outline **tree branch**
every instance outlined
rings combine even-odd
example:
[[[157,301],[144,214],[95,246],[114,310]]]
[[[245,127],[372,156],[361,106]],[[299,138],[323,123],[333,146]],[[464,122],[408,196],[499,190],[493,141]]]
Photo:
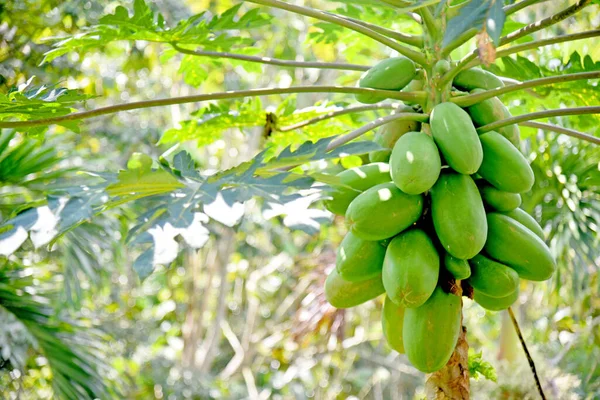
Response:
[[[505,7],[504,8],[505,13],[507,16],[519,11],[522,9],[534,4],[547,1],[549,0],[525,0],[520,2],[509,5]]]
[[[477,128],[477,132],[480,134],[506,126],[520,123],[526,121],[557,116],[579,115],[590,114],[596,114],[600,113],[600,106],[591,106],[587,107],[566,108],[547,110],[515,116],[488,124]]]
[[[508,312],[516,332],[523,348],[530,367],[534,377],[536,383],[537,389],[542,399],[542,400],[546,400],[546,398],[536,369],[535,364],[530,354],[522,334],[519,325],[513,312],[511,307],[508,307]]]
[[[600,145],[600,138],[595,136],[590,135],[582,132],[567,128],[555,125],[543,123],[535,122],[520,122],[519,125],[538,129],[551,131],[567,135],[576,138],[591,142],[592,143]]]
[[[570,41],[580,40],[600,36],[600,29],[571,34],[563,35],[545,39],[529,42],[503,49],[498,50],[496,53],[496,59],[520,52],[545,46]],[[463,69],[467,69],[481,64],[481,60],[477,57],[467,64]]]
[[[362,25],[332,14],[326,13],[321,11],[295,5],[289,4],[279,0],[246,0],[246,1],[258,4],[277,8],[328,22],[350,29],[367,36],[385,45],[421,65],[425,65],[426,61],[425,56],[421,53],[411,49],[389,38]]]
[[[591,0],[578,0],[575,4],[551,16],[536,22],[532,23],[505,36],[500,39],[500,46],[504,45],[520,38],[531,33],[538,31],[562,21],[568,18],[591,3]]]
[[[404,106],[400,104],[376,104],[372,105],[368,105],[344,108],[339,110],[329,112],[329,113],[315,117],[311,119],[307,120],[291,125],[274,129],[281,132],[285,132],[294,130],[306,126],[320,122],[327,119],[334,118],[338,116],[352,113],[356,113],[366,111],[370,111],[388,109],[398,109]]]
[[[429,114],[412,113],[393,113],[391,115],[377,119],[365,125],[360,128],[350,132],[347,134],[339,137],[331,142],[327,148],[327,152],[353,140],[370,131],[380,126],[395,120],[410,120],[424,122],[428,121],[429,117]]]
[[[594,79],[600,78],[600,71],[594,71],[590,72],[585,72],[561,75],[531,80],[512,85],[485,91],[480,93],[462,96],[451,99],[452,102],[462,107],[467,107],[487,99],[511,92],[539,86],[549,85],[579,80]]]
[[[417,12],[421,17],[429,35],[433,38],[436,43],[439,38],[440,32],[436,21],[428,8],[424,7]]]
[[[507,44],[524,36],[542,29],[557,23],[569,17],[589,4],[592,0],[579,0],[577,3],[549,17],[528,25],[505,36],[500,39],[499,46]],[[451,70],[444,76],[443,81],[445,82],[449,82],[472,61],[478,56],[478,50],[476,49],[461,60],[456,67]]]
[[[48,125],[91,118],[99,116],[131,110],[178,104],[192,103],[213,100],[230,99],[259,96],[300,93],[349,93],[353,94],[366,93],[379,94],[393,99],[413,101],[418,103],[423,101],[426,96],[425,92],[407,92],[380,90],[365,88],[338,86],[314,86],[310,85],[285,88],[266,88],[213,93],[134,102],[103,107],[87,111],[78,112],[62,116],[25,121],[0,121],[0,128],[21,128]]]
[[[371,67],[362,65],[341,63],[311,62],[279,59],[267,57],[253,56],[232,53],[224,52],[219,52],[200,50],[192,50],[183,48],[175,43],[171,43],[172,47],[177,51],[184,54],[209,57],[214,58],[227,58],[250,62],[266,64],[292,68],[306,68],[329,69],[343,70],[366,71]]]
[[[362,21],[349,17],[337,14],[326,12],[326,13],[334,16],[339,17],[363,26],[374,31],[407,44],[415,47],[422,48],[424,40],[422,36],[415,36],[406,34],[382,27],[377,25]]]

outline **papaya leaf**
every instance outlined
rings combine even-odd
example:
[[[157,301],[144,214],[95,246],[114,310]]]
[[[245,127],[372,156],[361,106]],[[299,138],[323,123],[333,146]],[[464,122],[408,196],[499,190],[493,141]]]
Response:
[[[175,26],[168,26],[163,15],[155,11],[143,0],[135,0],[132,14],[124,7],[118,6],[113,14],[109,14],[100,18],[97,25],[88,28],[78,35],[65,38],[51,38],[54,48],[46,53],[44,62],[49,62],[65,54],[75,51],[80,53],[104,46],[111,42],[129,40],[142,40],[161,43],[171,43],[200,45],[207,49],[214,50],[229,50],[235,47],[246,48],[254,46],[254,42],[251,38],[240,35],[238,31],[245,31],[265,26],[270,22],[271,17],[256,8],[240,15],[241,3],[225,11],[220,15],[214,15],[204,12],[181,21]]]
[[[264,125],[266,120],[266,112],[262,110],[262,105],[259,99],[249,99],[251,100],[240,102],[220,102],[216,104],[211,104],[191,114],[198,119],[182,121],[179,128],[173,128],[166,131],[160,139],[160,143],[167,144],[179,143],[190,140],[196,140],[198,147],[212,143],[220,138],[225,130],[233,128],[244,128]]]
[[[7,94],[0,94],[0,120],[23,120],[36,119],[60,116],[68,114],[75,110],[75,106],[95,96],[85,95],[78,91],[54,86],[32,86],[33,78],[30,78],[26,83],[10,90]],[[21,131],[32,134],[38,134],[45,131],[46,127],[40,128],[26,128]],[[77,123],[69,123],[65,125],[72,129]]]
[[[502,31],[505,19],[505,14],[503,10],[504,1],[500,0],[473,0],[460,10],[458,15],[449,21],[443,40],[442,45],[445,46],[456,39],[463,33],[469,29],[474,28],[480,30],[484,28],[497,46]]]
[[[495,370],[493,366],[488,362],[484,360],[481,352],[477,353],[471,351],[469,352],[468,361],[469,375],[476,380],[478,380],[482,377],[497,383],[497,375]]]

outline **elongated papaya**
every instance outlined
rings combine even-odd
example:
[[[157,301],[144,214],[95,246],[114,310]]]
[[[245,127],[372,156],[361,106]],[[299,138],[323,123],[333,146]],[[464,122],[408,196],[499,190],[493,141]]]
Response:
[[[490,297],[479,291],[475,290],[474,293],[474,301],[476,302],[484,308],[491,311],[498,311],[506,309],[512,305],[518,299],[519,295],[519,287],[512,293],[504,297],[498,298]]]
[[[416,68],[414,63],[406,57],[401,56],[399,57],[389,58],[378,63],[372,67],[361,76],[358,83],[358,87],[386,90],[393,90],[398,91],[405,87],[416,76]],[[359,102],[370,104],[385,100],[386,97],[375,94],[357,94],[356,98]]]
[[[434,227],[440,241],[446,251],[453,256],[460,259],[470,259],[481,251],[485,243],[488,230],[484,206],[478,188],[470,176],[453,173],[443,173],[431,190],[431,210]]]
[[[405,308],[396,304],[386,296],[383,307],[382,316],[382,330],[387,342],[392,349],[402,354],[405,352],[403,342],[403,323],[405,311]]]
[[[454,257],[448,253],[445,253],[444,262],[445,267],[452,275],[456,280],[464,280],[470,277],[471,273],[471,269],[467,260],[457,259],[459,258]]]
[[[332,199],[324,201],[326,208],[331,212],[338,215],[344,215],[350,203],[363,191],[378,184],[391,181],[391,177],[389,171],[389,165],[386,163],[372,163],[352,168],[341,172],[336,175],[340,178],[340,182],[348,187],[341,187],[335,188],[331,193]]]
[[[409,132],[401,137],[394,146],[390,160],[390,171],[393,182],[404,192],[408,194],[420,194],[430,189],[437,180],[439,176],[441,168],[441,162],[437,146],[431,136],[421,132]]]
[[[423,196],[406,194],[396,187],[393,182],[387,182],[373,187],[360,194],[350,204],[346,213],[346,222],[350,231],[358,237],[367,240],[381,240],[393,237],[416,222],[421,215],[423,208]]]
[[[494,130],[481,135],[480,137],[483,148],[483,161],[477,173],[498,189],[508,192],[517,193],[521,193],[529,191],[532,187],[534,182],[534,173],[526,159],[508,140]]]
[[[475,291],[479,291],[488,296],[496,298],[505,297],[516,291],[519,283],[519,277],[516,271],[505,265],[490,259],[480,254],[468,261],[471,267],[471,276],[468,281]]]
[[[445,292],[438,286],[425,304],[417,308],[409,308],[405,310],[403,330],[403,344],[409,361],[418,369],[423,372],[429,373],[439,370],[448,362],[455,348],[461,330],[461,299],[457,296]]]
[[[395,237],[388,246],[383,263],[382,280],[388,297],[398,305],[409,308],[419,307],[426,302],[433,292],[437,284],[440,266],[439,256],[432,241],[422,229],[410,229]]]
[[[345,280],[351,282],[361,281],[373,278],[381,274],[384,259],[386,251],[386,247],[379,242],[375,241],[366,241],[355,236],[352,232],[348,232],[337,249],[336,266],[339,275]]]
[[[470,69],[459,72],[453,81],[453,86],[461,90],[468,91],[475,89],[483,89],[487,90],[504,87],[502,80],[492,73],[478,68],[472,68]]]
[[[325,296],[328,302],[333,306],[337,308],[351,308],[366,302],[377,297],[385,292],[380,275],[370,279],[358,282],[349,282],[341,278],[338,273],[335,267],[329,274],[325,283]]]
[[[516,193],[506,192],[489,185],[483,185],[480,189],[483,201],[497,211],[506,212],[513,210],[520,206],[522,200],[520,194]]]
[[[453,103],[446,102],[436,105],[431,113],[430,119],[431,131],[434,139],[449,166],[456,171],[460,173],[469,175],[477,172],[482,162],[483,156],[482,146],[470,117],[465,111]]]
[[[488,237],[485,246],[485,250],[490,257],[514,269],[521,278],[534,281],[542,281],[550,278],[556,269],[556,263],[545,243],[529,229],[506,215],[498,213],[488,213],[487,217],[488,223]]]
[[[413,80],[400,91],[405,92],[411,92],[420,91],[424,90],[424,81],[425,79],[423,69],[419,69],[417,73]],[[402,101],[407,105],[411,106],[415,104],[415,102],[407,101]],[[420,129],[415,129],[416,132]]]
[[[520,208],[517,208],[511,211],[502,213],[522,224],[536,235],[543,241],[546,237],[542,228],[535,219],[535,218]]]
[[[382,150],[377,150],[369,153],[369,158],[370,162],[387,162],[389,161],[392,149],[399,138],[407,132],[420,130],[421,125],[419,121],[399,120],[394,120],[382,126],[375,136],[374,141],[380,145],[386,149]],[[412,108],[406,107],[398,111],[401,112],[413,112]]]
[[[474,122],[475,126],[479,127],[496,121],[512,117],[512,115],[503,103],[498,98],[494,97],[483,101],[467,108],[469,114]],[[511,143],[517,147],[519,146],[520,138],[520,133],[518,125],[514,124],[505,127],[499,128],[498,133],[507,138]],[[471,93],[478,93],[483,92],[483,90],[477,89]]]

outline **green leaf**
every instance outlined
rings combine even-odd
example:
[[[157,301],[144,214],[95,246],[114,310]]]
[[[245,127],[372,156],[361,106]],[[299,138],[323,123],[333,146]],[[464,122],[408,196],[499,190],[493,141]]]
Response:
[[[118,203],[127,202],[145,197],[168,193],[185,186],[180,182],[171,174],[164,170],[136,169],[132,169],[119,172],[116,182],[107,186],[106,191],[111,196],[119,197]]]
[[[161,138],[160,143],[165,144],[179,143],[191,140],[196,140],[198,147],[212,143],[222,136],[223,131],[233,128],[244,128],[264,125],[266,120],[266,113],[262,109],[262,105],[259,99],[252,99],[242,102],[220,102],[215,104],[211,104],[204,108],[197,111],[191,114],[198,119],[182,121],[179,128],[173,128],[166,131]]]
[[[501,0],[473,0],[460,10],[458,15],[449,21],[443,40],[442,45],[446,46],[457,38],[466,31],[472,28],[480,30],[484,27],[497,46],[502,31],[505,19],[505,15],[502,7],[504,2]]]
[[[478,380],[482,377],[497,383],[497,375],[495,370],[493,366],[488,362],[483,360],[481,352],[477,353],[473,351],[469,351],[468,364],[469,372],[469,376],[477,380]]]
[[[0,120],[23,120],[40,119],[60,116],[69,114],[75,110],[74,106],[95,96],[85,95],[75,90],[51,86],[43,86],[37,87],[31,86],[33,79],[32,77],[27,83],[12,89],[6,94],[0,94]],[[38,128],[26,128],[21,131],[25,132],[34,133],[39,133],[45,130],[45,128]]]
[[[246,31],[268,25],[271,19],[269,15],[261,12],[257,8],[240,15],[240,4],[228,9],[220,15],[211,16],[204,12],[178,22],[176,26],[171,27],[167,25],[162,14],[153,11],[149,4],[142,0],[135,0],[132,16],[123,6],[118,6],[113,14],[109,14],[101,17],[98,24],[89,28],[79,35],[60,39],[54,39],[54,48],[45,54],[44,62],[49,62],[58,57],[73,51],[83,52],[105,46],[110,42],[128,40],[143,40],[152,42],[200,45],[209,50],[223,50],[227,51],[237,47],[242,49],[254,47],[254,42],[250,37],[238,34],[240,30]],[[191,67],[186,67],[189,76]]]

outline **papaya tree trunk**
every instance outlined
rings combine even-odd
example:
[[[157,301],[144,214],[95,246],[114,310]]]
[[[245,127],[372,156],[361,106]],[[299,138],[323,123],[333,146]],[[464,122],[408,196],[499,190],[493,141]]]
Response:
[[[462,328],[454,352],[445,367],[438,371],[429,375],[426,382],[426,391],[427,399],[436,400],[465,400],[470,398],[470,388],[468,362],[468,344],[466,336],[466,327],[462,325],[462,313],[461,315],[461,324]]]

